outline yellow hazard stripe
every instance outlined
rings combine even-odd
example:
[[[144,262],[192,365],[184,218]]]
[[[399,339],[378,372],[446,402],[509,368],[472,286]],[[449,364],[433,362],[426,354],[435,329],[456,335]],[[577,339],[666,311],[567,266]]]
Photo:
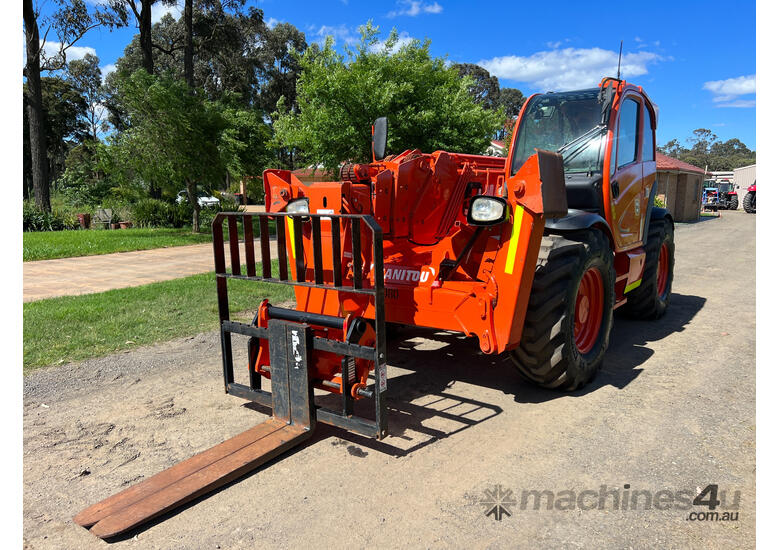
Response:
[[[295,253],[294,226],[293,221],[291,217],[286,217],[287,226],[289,235],[290,235],[290,239],[292,254],[293,259],[295,259]]]
[[[516,205],[514,213],[513,226],[505,268],[505,273],[509,274],[513,273],[517,251],[524,213],[524,208],[520,205]]]
[[[641,278],[636,281],[625,286],[624,293],[626,293],[636,288],[641,284],[642,280]]]

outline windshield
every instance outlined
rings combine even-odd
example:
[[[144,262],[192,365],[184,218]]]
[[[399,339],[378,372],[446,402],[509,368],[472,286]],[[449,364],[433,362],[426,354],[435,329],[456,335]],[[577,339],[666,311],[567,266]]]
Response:
[[[516,139],[512,162],[512,174],[516,173],[533,153],[535,148],[560,152],[564,159],[564,171],[568,173],[596,171],[600,169],[605,129],[600,126],[601,106],[598,100],[599,89],[539,95],[532,99],[526,110]]]

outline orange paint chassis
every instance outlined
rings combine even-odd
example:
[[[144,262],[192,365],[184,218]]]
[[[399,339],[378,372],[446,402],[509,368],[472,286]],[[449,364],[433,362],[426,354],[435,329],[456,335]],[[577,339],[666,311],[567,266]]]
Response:
[[[221,241],[223,216],[231,222],[231,253],[236,247],[236,220],[243,220],[245,243],[252,240],[252,217],[259,218],[265,274],[257,279],[295,283],[296,314],[286,313],[265,301],[260,305],[254,325],[265,330],[273,317],[309,324],[316,340],[375,346],[380,321],[455,331],[477,338],[483,353],[497,354],[512,350],[520,344],[543,235],[552,232],[567,233],[567,224],[591,216],[587,228],[603,232],[613,250],[615,278],[614,308],[624,305],[627,293],[641,283],[646,257],[644,248],[654,192],[655,162],[644,158],[612,170],[622,103],[629,98],[649,113],[651,104],[641,89],[614,79],[605,79],[598,88],[603,130],[603,171],[616,181],[600,185],[596,203],[602,214],[570,209],[563,155],[538,149],[513,170],[524,116],[538,95],[530,97],[518,117],[508,159],[437,151],[429,155],[413,149],[367,164],[342,166],[338,182],[301,183],[289,170],[266,170],[263,175],[267,214],[223,215],[215,221],[215,246]],[[370,373],[377,362],[324,349],[311,352],[313,387],[359,400],[369,394]],[[251,390],[259,388],[261,378],[271,379],[271,343],[258,336],[250,341]],[[469,223],[469,204],[476,197],[495,197],[505,204],[505,218],[490,226]],[[278,280],[268,273],[268,222],[275,224],[280,273]],[[588,294],[582,290],[577,296],[577,316],[601,322],[604,306],[588,309]],[[650,117],[639,118],[636,127],[640,134],[654,136],[655,109]],[[598,326],[585,329],[579,340],[596,339]],[[355,320],[362,322],[360,334],[350,331]],[[608,295],[599,286],[590,300]],[[590,349],[594,342],[586,342],[581,349]],[[232,269],[240,277],[240,265]],[[247,259],[255,253],[247,248]]]
[[[503,159],[445,153],[422,154],[418,151],[407,151],[380,163],[348,167],[356,174],[366,174],[364,181],[303,185],[291,172],[271,170],[265,172],[264,179],[269,212],[283,212],[290,201],[307,197],[311,213],[331,214],[335,204],[340,213],[359,214],[370,213],[382,229],[386,318],[389,322],[451,330],[478,337],[483,353],[499,353],[518,344],[544,223],[538,160],[534,156],[522,170],[523,192],[511,193],[506,223],[483,229],[467,225],[465,212],[470,196],[479,195],[501,196],[504,190]],[[296,287],[297,310],[342,317],[350,315],[375,319],[375,308],[368,296],[357,299],[343,295],[337,290]],[[358,275],[368,286],[373,285],[376,274],[371,247],[364,246],[361,251],[363,269]],[[348,282],[356,277],[351,259],[356,253],[343,233],[340,237],[344,245],[343,264],[339,266]],[[313,253],[310,228],[303,224],[306,278],[313,281]],[[321,231],[324,241],[331,243],[331,222],[324,217]],[[331,281],[333,265],[326,261],[324,267],[325,282]],[[465,249],[466,253],[457,266],[452,265]],[[541,152],[551,158],[554,165],[555,154]],[[292,242],[288,239],[288,252],[292,253]],[[324,258],[331,258],[330,251],[325,251]]]

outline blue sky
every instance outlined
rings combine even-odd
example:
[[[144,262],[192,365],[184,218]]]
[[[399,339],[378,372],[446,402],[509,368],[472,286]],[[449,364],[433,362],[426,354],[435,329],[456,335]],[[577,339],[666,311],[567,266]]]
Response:
[[[623,74],[629,81],[643,86],[660,109],[658,144],[677,138],[684,143],[695,128],[710,128],[723,140],[736,137],[755,149],[755,94],[756,52],[755,5],[749,2],[738,4],[717,0],[643,3],[555,2],[459,2],[443,0],[412,0],[360,2],[356,0],[293,1],[289,0],[248,0],[247,4],[263,9],[267,22],[287,21],[306,33],[308,42],[320,40],[331,33],[340,45],[357,39],[357,27],[371,19],[381,30],[384,37],[394,26],[403,38],[430,38],[432,55],[446,57],[452,62],[478,63],[499,77],[501,85],[519,88],[527,95],[539,91],[573,89],[594,86],[602,76],[614,76],[620,39],[624,40]],[[137,29],[129,28],[110,32],[100,29],[89,32],[73,51],[72,58],[94,50],[108,71]],[[178,17],[179,9],[159,6],[152,12],[156,20],[166,9]]]

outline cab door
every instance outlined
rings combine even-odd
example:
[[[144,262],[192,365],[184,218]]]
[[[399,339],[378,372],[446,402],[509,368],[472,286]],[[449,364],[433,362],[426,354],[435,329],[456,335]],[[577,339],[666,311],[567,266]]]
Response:
[[[617,250],[629,249],[641,242],[642,223],[646,209],[646,198],[643,205],[644,187],[644,177],[641,150],[641,140],[643,99],[637,94],[629,94],[624,97],[621,103],[615,127],[610,171],[611,215],[611,223]]]
[[[644,98],[644,105],[642,109],[643,115],[641,135],[642,165],[643,180],[642,187],[640,229],[641,227],[640,240],[644,241],[647,237],[644,233],[648,228],[646,217],[650,215],[650,210],[653,205],[649,203],[654,200],[654,194],[653,189],[656,184],[655,131],[656,125],[655,110],[648,100]]]

